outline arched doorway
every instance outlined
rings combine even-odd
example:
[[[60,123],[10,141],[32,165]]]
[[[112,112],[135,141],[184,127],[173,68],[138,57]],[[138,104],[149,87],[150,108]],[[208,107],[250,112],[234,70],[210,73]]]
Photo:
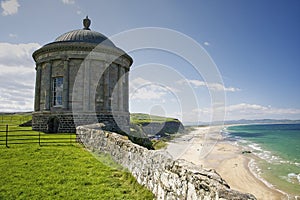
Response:
[[[58,118],[57,117],[53,117],[49,119],[48,124],[48,133],[57,133],[59,129],[60,122]]]

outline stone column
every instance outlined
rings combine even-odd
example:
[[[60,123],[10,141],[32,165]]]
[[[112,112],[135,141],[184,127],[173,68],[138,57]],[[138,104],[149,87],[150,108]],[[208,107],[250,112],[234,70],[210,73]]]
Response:
[[[125,71],[123,67],[119,65],[118,68],[118,110],[120,111],[124,111],[124,104],[123,100],[124,98],[123,89],[124,91],[123,84],[125,79],[124,75]]]
[[[84,89],[83,94],[84,95],[83,98],[83,111],[89,111],[90,109],[90,62],[89,60],[85,60],[84,63],[84,81],[83,79],[84,83],[83,88]]]
[[[123,94],[124,99],[123,100],[123,105],[124,105],[123,109],[125,112],[129,112],[129,81],[128,77],[129,73],[129,69],[123,69],[125,70],[124,79]]]
[[[66,58],[64,61],[64,68],[63,85],[63,100],[62,98],[63,104],[63,109],[68,110],[69,106],[69,60]]]
[[[110,87],[109,72],[110,70],[107,63],[104,63],[105,67],[105,70],[103,75],[104,83],[103,91],[104,97],[104,111],[108,111],[110,110],[109,106],[110,108]]]
[[[46,66],[46,71],[48,72],[47,75],[48,73],[47,80],[45,82],[47,83],[46,87],[45,96],[45,110],[50,110],[51,103],[52,83],[52,63],[47,63]]]
[[[34,110],[36,111],[40,111],[40,103],[41,93],[40,95],[41,91],[41,66],[42,65],[38,64],[36,66],[36,79],[35,94],[35,101]]]
[[[109,81],[110,99],[110,110],[117,111],[119,106],[118,105],[118,91],[119,93],[118,84],[118,65],[114,63],[111,63],[110,67],[109,76]]]
[[[96,104],[96,112],[99,112],[104,110],[104,69],[105,63],[101,61],[99,64],[98,69],[99,73],[97,77],[98,83],[97,88],[97,92],[96,97],[97,95]]]

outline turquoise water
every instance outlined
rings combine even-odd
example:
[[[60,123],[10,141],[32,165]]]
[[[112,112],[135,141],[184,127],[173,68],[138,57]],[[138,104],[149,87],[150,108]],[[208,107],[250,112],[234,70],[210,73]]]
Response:
[[[233,126],[227,128],[227,137],[231,140],[237,142],[245,148],[261,159],[256,159],[255,173],[266,180],[278,189],[295,196],[300,196],[300,124],[265,124],[263,125],[253,125]]]

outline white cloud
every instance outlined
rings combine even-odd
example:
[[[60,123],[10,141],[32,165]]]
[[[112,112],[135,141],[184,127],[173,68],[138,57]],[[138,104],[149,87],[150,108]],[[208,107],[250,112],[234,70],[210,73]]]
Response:
[[[17,38],[17,34],[13,34],[11,33],[10,32],[9,37],[13,38]]]
[[[206,87],[210,90],[215,91],[220,91],[233,92],[237,92],[241,90],[238,88],[230,87],[226,87],[222,84],[218,83],[207,83],[203,81],[197,80],[192,80],[184,79],[186,80],[181,80],[177,83],[183,84],[188,83],[197,88],[198,87]]]
[[[207,42],[202,43],[206,46],[210,46],[210,43],[206,41]]]
[[[161,99],[166,93],[167,92],[163,89],[156,86],[150,85],[149,86],[145,86],[133,92],[135,93],[131,94],[131,99],[134,100],[140,99],[141,100],[146,100]]]
[[[36,43],[19,44],[1,43],[0,44],[0,64],[7,66],[27,66],[33,63],[32,54],[32,52],[40,47],[40,45]]]
[[[242,114],[250,115],[254,114],[261,115],[277,115],[296,114],[300,114],[300,109],[284,108],[274,108],[270,106],[271,105],[265,106],[256,104],[252,104],[242,103],[241,104],[231,105],[227,107],[227,112],[230,112],[234,113],[234,112]]]
[[[63,4],[74,4],[75,2],[75,0],[62,0]]]
[[[151,100],[155,99],[156,100],[160,99],[163,100],[162,97],[172,90],[171,88],[164,87],[149,81],[139,77],[130,82],[130,95],[129,95],[131,100]]]
[[[290,108],[279,108],[271,107],[270,105],[266,106],[257,104],[241,103],[240,104],[236,104],[227,106],[225,107],[225,111],[226,115],[225,120],[229,120],[250,119],[262,119],[266,118],[271,119],[300,119],[300,109]],[[211,107],[203,107],[201,108],[193,109],[190,113],[191,116],[194,116],[194,119],[197,119],[197,117],[202,121],[210,121],[210,119],[213,114],[217,115],[221,114],[222,109],[218,107],[215,108]]]
[[[0,112],[28,111],[33,110],[34,85],[35,83],[35,64],[31,56],[34,50],[35,50],[41,46],[37,43],[19,44],[0,43],[0,108]]]
[[[7,68],[12,68],[6,66],[0,65],[1,70],[0,75],[0,112],[28,111],[33,110],[33,104],[35,76],[34,63],[32,69],[19,67],[13,67],[13,70],[7,70]]]
[[[131,84],[130,85],[133,89],[139,87],[139,86],[151,83],[151,82],[145,79],[138,77],[136,78],[132,80],[131,79]]]
[[[20,5],[17,0],[8,0],[4,1],[1,1],[1,8],[3,9],[2,14],[4,16],[16,14],[18,11],[18,7],[19,9]]]

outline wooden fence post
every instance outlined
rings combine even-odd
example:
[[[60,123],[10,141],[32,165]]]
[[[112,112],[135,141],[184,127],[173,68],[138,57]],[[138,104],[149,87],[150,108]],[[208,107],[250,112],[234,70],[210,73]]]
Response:
[[[39,146],[41,146],[40,139],[40,130],[39,133]]]
[[[6,124],[6,147],[9,148],[8,143],[8,124]]]

